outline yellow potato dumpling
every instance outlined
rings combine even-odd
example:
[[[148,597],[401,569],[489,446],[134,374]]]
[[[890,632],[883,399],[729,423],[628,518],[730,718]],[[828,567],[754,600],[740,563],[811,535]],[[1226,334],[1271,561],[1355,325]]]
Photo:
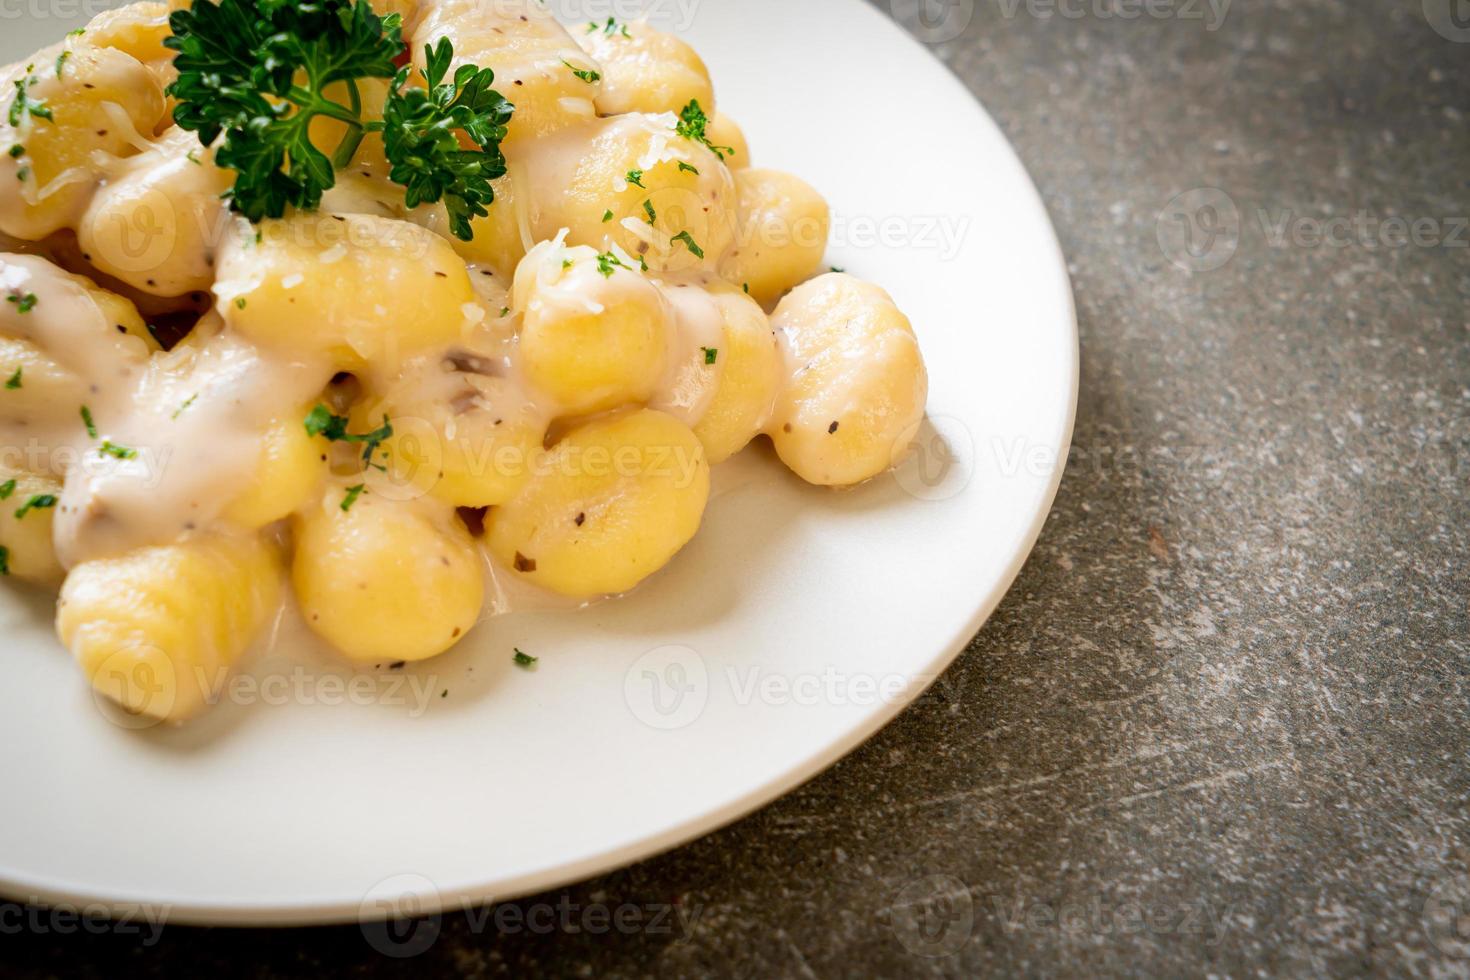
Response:
[[[268,348],[328,355],[341,370],[360,370],[369,362],[392,362],[453,341],[485,315],[475,298],[464,262],[443,239],[416,225],[368,215],[334,215],[318,213],[261,222],[258,241],[247,229],[231,235],[222,252],[215,291],[227,325],[252,341]]]
[[[570,597],[588,598],[625,592],[667,564],[698,530],[709,495],[709,465],[699,441],[684,424],[661,412],[642,410],[627,415],[596,420],[572,431],[550,451],[530,484],[512,502],[491,512],[487,524],[488,547],[498,562],[532,583]]]
[[[605,117],[632,112],[652,113],[678,112],[692,100],[698,100],[708,112],[714,109],[714,94],[707,67],[693,48],[678,38],[639,22],[628,24],[614,22],[591,25],[575,34],[577,42],[602,66],[602,85],[595,102],[598,112]]]
[[[0,231],[23,239],[37,240],[74,224],[93,192],[99,174],[97,154],[125,157],[143,150],[166,111],[160,82],[135,57],[114,48],[94,47],[80,38],[39,51],[33,60],[14,64],[0,82],[0,90],[18,96],[23,90],[25,102],[17,124],[10,124],[8,112],[0,116]]]
[[[214,282],[218,249],[225,234],[232,228],[222,196],[233,184],[233,173],[214,166],[213,152],[201,146],[195,133],[175,128],[168,131],[151,149],[130,160],[127,170],[99,190],[78,225],[78,239],[89,261],[102,272],[152,295],[171,296],[210,289]]]
[[[793,175],[766,169],[747,169],[734,172],[739,194],[739,231],[735,249],[721,269],[725,279],[749,289],[750,295],[767,308],[786,292],[811,277],[820,269],[827,246],[830,227],[830,210],[825,200],[809,185]]]
[[[463,241],[452,234],[444,204],[421,205],[405,217],[443,236],[467,262],[491,266],[498,273],[510,275],[527,253],[526,237],[522,235],[521,217],[517,210],[517,172],[521,169],[512,163],[508,174],[490,183],[496,197],[486,208],[488,215],[471,219],[472,240]]]
[[[477,623],[484,596],[483,565],[474,543],[447,505],[391,501],[367,491],[356,496],[351,489],[336,488],[297,519],[293,581],[306,623],[353,662],[365,665],[429,659],[450,648]]]
[[[354,431],[370,431],[388,416],[394,435],[383,444],[387,468],[386,479],[399,495],[411,497],[426,493],[456,506],[477,508],[501,504],[515,495],[531,476],[548,423],[509,376],[504,357],[466,349],[454,349],[412,365],[382,398],[368,400],[354,411]]]
[[[316,498],[328,468],[329,443],[325,439],[310,436],[303,421],[311,409],[303,406],[300,411],[274,421],[263,434],[259,462],[249,483],[224,511],[224,518],[237,526],[248,529],[261,528],[286,518]]]
[[[514,287],[515,309],[523,316],[520,337],[521,361],[529,381],[555,401],[562,415],[585,415],[648,399],[662,377],[668,355],[671,313],[662,293],[634,267],[610,253],[600,254],[588,247],[567,248],[549,241],[531,252],[517,270]]]
[[[0,465],[0,574],[43,585],[54,585],[62,580],[64,573],[55,553],[52,534],[54,508],[31,508],[18,515],[28,502],[36,498],[60,497],[62,486],[59,480],[23,472]]]
[[[0,388],[0,423],[18,422],[24,425],[55,411],[55,405],[84,404],[89,385],[83,378],[61,366],[31,341],[9,338],[0,333],[0,387],[8,380],[17,379],[17,386],[13,389]]]
[[[424,0],[419,5],[419,20],[412,32],[410,46],[417,66],[425,65],[425,50],[447,36],[455,51],[449,77],[466,64],[493,68],[496,89],[516,106],[503,148],[512,159],[517,149],[536,138],[596,116],[595,99],[600,87],[600,67],[579,48],[568,33],[538,0]]]
[[[92,19],[86,26],[82,38],[93,46],[113,48],[125,52],[146,66],[154,75],[164,89],[178,77],[173,64],[175,52],[165,47],[163,41],[172,34],[167,18],[172,9],[188,5],[180,0],[169,3],[144,0],[115,9],[104,11]]]
[[[723,342],[715,354],[714,368],[719,374],[714,397],[694,430],[704,446],[711,465],[723,462],[746,446],[762,429],[771,412],[781,379],[781,355],[768,318],[758,304],[733,287],[712,287],[712,298],[719,308],[723,321]]]
[[[751,166],[751,158],[747,141],[741,128],[727,115],[721,111],[716,111],[706,132],[706,136],[714,146],[720,147],[727,167],[732,170],[747,168]]]
[[[149,353],[159,348],[131,301],[101,288],[84,276],[72,274],[35,255],[0,254],[0,290],[9,300],[0,304],[0,337],[12,340],[0,348],[0,370],[5,370],[3,384],[15,380],[15,387],[0,390],[0,412],[20,412],[28,406],[38,414],[55,407],[45,401],[47,395],[71,392],[93,380],[76,376],[105,369],[111,377],[123,377],[144,366]],[[13,379],[16,369],[23,371],[21,379]]]
[[[119,558],[84,562],[67,575],[58,607],[57,631],[96,690],[132,714],[157,721],[182,722],[194,717],[213,700],[228,679],[231,670],[278,607],[283,577],[276,549],[257,534],[239,536],[214,534],[167,546],[142,549]]]
[[[779,305],[772,318],[792,378],[779,398],[768,429],[781,459],[802,478],[813,484],[840,486],[857,484],[885,471],[900,459],[917,433],[927,399],[927,375],[911,325],[883,289],[840,273],[822,276],[794,290]]]
[[[534,236],[545,241],[568,229],[567,242],[604,250],[617,245],[656,272],[713,271],[734,242],[737,196],[734,179],[717,155],[702,143],[676,135],[676,116],[632,114],[601,120],[564,131],[525,150],[525,171],[533,176],[528,207]]]

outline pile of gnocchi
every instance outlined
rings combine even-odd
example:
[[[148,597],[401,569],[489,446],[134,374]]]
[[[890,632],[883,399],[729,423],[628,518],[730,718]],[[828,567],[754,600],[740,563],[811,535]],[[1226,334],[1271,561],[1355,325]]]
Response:
[[[215,160],[220,145],[175,124],[169,14],[186,4],[142,2],[100,15],[82,30],[6,69],[0,147],[0,573],[59,590],[57,631],[95,690],[130,713],[177,724],[201,713],[292,597],[304,623],[349,661],[368,668],[435,657],[459,642],[513,589],[562,598],[570,606],[627,592],[668,564],[697,532],[709,499],[710,469],[765,435],[786,467],[815,486],[855,486],[892,468],[913,441],[926,409],[927,375],[911,324],[881,288],[824,267],[830,215],[822,196],[794,175],[755,167],[740,128],[719,110],[705,64],[685,42],[638,22],[561,26],[536,0],[372,0],[375,11],[400,15],[407,56],[421,64],[441,38],[452,40],[454,64],[494,69],[495,87],[513,106],[492,204],[472,220],[472,239],[452,234],[444,201],[408,205],[376,132],[366,132],[317,205],[253,222],[230,208],[235,173]],[[324,147],[340,144],[342,121],[315,117],[308,138]],[[352,100],[382,104],[387,80],[352,83]]]

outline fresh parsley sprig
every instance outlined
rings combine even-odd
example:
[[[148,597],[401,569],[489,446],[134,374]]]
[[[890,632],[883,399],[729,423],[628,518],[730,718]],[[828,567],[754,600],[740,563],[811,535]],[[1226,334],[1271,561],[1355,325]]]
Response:
[[[335,185],[335,169],[350,162],[364,132],[357,79],[394,77],[398,70],[395,60],[403,50],[399,16],[378,17],[366,0],[196,0],[190,9],[174,11],[169,18],[171,33],[164,45],[178,52],[173,62],[180,75],[167,90],[178,102],[173,119],[181,128],[197,132],[203,145],[211,146],[222,133],[226,137],[214,156],[218,166],[236,171],[236,183],[229,193],[232,208],[253,221],[282,216],[287,206],[313,210],[324,192]],[[319,115],[346,123],[347,133],[331,159],[311,141],[309,127]],[[327,86],[345,81],[350,103],[344,105],[324,95]]]
[[[515,107],[491,87],[495,78],[493,70],[464,64],[446,81],[453,54],[452,43],[443,37],[435,47],[425,47],[426,66],[421,73],[428,88],[406,87],[412,71],[406,67],[395,76],[382,121],[368,124],[370,129],[382,132],[386,156],[392,165],[390,179],[406,187],[406,203],[409,208],[444,200],[452,232],[463,241],[472,239],[471,218],[489,214],[485,206],[495,201],[491,181],[505,174],[507,165],[500,148]],[[457,134],[462,132],[478,149],[466,150]]]
[[[165,39],[180,75],[167,91],[178,100],[174,120],[209,146],[224,136],[213,157],[216,165],[236,172],[234,187],[227,193],[232,209],[253,221],[282,217],[288,207],[311,211],[334,184],[336,171],[349,166],[366,132],[381,132],[392,180],[404,186],[407,207],[445,200],[453,232],[462,239],[471,239],[470,218],[485,215],[495,196],[489,183],[506,172],[500,147],[514,107],[492,88],[492,70],[463,65],[447,80],[454,49],[447,38],[426,51],[425,88],[409,84],[414,71],[396,64],[405,51],[399,15],[377,15],[365,0],[196,0],[191,7],[170,14],[171,37]],[[392,80],[381,119],[366,118],[358,82],[375,78]],[[318,146],[311,140],[311,122],[320,116],[344,123],[346,132],[335,148]],[[344,82],[345,102],[327,96],[327,88]]]

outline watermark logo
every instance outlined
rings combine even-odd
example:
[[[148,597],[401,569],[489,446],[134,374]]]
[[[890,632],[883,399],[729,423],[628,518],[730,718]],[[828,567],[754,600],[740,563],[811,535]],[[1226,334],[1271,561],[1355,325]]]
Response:
[[[123,729],[141,731],[153,728],[172,715],[178,700],[178,678],[172,659],[156,646],[140,645],[117,650],[106,657],[92,674],[92,696],[98,710],[107,721]]]
[[[925,43],[936,44],[951,41],[961,36],[973,20],[975,9],[975,0],[890,0],[890,9],[895,19],[906,25],[919,40]]]
[[[1157,226],[1157,238],[1161,251],[1170,262],[1183,271],[1194,273],[1210,272],[1220,269],[1233,258],[1241,241],[1241,215],[1231,196],[1217,188],[1197,188],[1182,193],[1171,200],[1160,215]]]
[[[377,952],[393,959],[405,959],[422,955],[435,945],[442,931],[441,895],[432,880],[417,874],[401,874],[383,880],[371,888],[360,905],[359,918],[362,933],[368,944]]]
[[[898,440],[898,445],[911,445],[907,454],[892,471],[892,475],[901,488],[917,499],[934,502],[952,499],[968,488],[976,473],[977,453],[973,432],[960,418],[934,414],[923,419],[913,432]]]
[[[955,954],[971,939],[975,924],[975,909],[971,892],[965,883],[951,875],[935,874],[908,883],[899,891],[890,907],[885,911],[888,922],[899,942],[913,955],[934,958]]]
[[[1470,43],[1470,0],[1423,0],[1423,10],[1425,18],[1433,29],[1444,38],[1456,43]]]
[[[109,905],[94,903],[79,906],[64,902],[45,904],[33,896],[26,904],[0,903],[0,937],[27,934],[40,936],[105,935],[140,937],[142,948],[152,948],[158,944],[173,908],[169,905],[132,904],[128,903]]]
[[[652,650],[639,657],[625,674],[624,691],[625,701],[635,717],[652,728],[668,731],[682,729],[696,722],[703,714],[709,699],[710,685],[708,669],[703,657],[690,647],[670,645]]]

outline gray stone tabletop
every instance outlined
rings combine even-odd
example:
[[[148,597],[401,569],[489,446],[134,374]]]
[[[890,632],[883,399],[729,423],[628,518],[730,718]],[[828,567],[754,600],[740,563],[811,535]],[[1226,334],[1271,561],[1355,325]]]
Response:
[[[143,935],[37,935],[0,919],[0,968],[16,976],[682,976],[780,977],[1033,975],[1037,976],[1470,975],[1470,97],[1470,5],[1460,0],[921,0],[877,0],[932,46],[994,114],[1037,180],[1070,261],[1080,318],[1083,364],[1075,446],[1053,515],[1008,599],[939,685],[872,741],[810,785],[736,825],[664,857],[485,916],[452,915],[405,938],[414,958],[381,956],[391,937],[349,929],[247,933],[167,928],[155,946]]]

